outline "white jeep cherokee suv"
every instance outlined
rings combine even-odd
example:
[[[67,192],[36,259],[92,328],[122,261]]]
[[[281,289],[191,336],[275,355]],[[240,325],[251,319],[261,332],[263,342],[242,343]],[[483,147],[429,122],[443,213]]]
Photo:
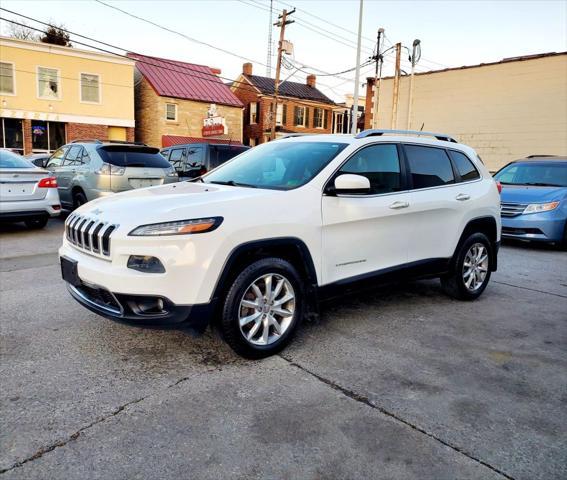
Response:
[[[88,202],[68,217],[60,257],[63,277],[74,299],[100,315],[137,324],[185,324],[201,330],[215,317],[224,338],[237,353],[250,358],[265,357],[282,349],[291,339],[303,317],[316,310],[318,299],[351,283],[406,277],[440,277],[447,294],[468,301],[480,297],[497,265],[497,253],[500,241],[500,200],[497,185],[474,151],[445,135],[422,132],[371,130],[355,135],[307,135],[281,139],[250,149],[204,176],[190,181],[132,191]]]

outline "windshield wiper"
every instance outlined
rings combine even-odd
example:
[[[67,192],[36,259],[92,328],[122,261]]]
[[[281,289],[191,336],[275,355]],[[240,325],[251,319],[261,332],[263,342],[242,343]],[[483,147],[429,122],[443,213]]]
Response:
[[[532,186],[541,186],[558,187],[562,187],[562,185],[556,184],[547,183],[539,182],[527,182],[523,184],[525,185]]]
[[[233,180],[230,180],[226,181],[211,181],[207,183],[224,185],[235,186],[253,188],[257,188],[257,186],[255,185],[243,183],[236,182]]]

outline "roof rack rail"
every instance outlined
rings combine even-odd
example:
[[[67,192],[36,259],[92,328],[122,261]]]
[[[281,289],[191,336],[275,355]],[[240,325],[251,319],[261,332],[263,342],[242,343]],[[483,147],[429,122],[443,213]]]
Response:
[[[73,140],[69,143],[96,143],[100,144],[104,143],[100,140],[96,139],[77,139]]]
[[[406,130],[398,130],[376,129],[370,129],[360,132],[354,137],[358,139],[374,136],[381,136],[387,134],[400,134],[404,135],[425,136],[433,137],[441,141],[445,141],[455,143],[459,143],[454,138],[446,134],[420,131]]]

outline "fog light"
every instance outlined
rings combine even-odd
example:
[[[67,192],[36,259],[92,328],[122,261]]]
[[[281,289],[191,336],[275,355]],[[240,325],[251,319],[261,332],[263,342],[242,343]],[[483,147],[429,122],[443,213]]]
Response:
[[[150,273],[164,273],[165,269],[163,265],[159,259],[155,257],[151,256],[143,256],[131,255],[128,260],[127,267],[141,272]]]

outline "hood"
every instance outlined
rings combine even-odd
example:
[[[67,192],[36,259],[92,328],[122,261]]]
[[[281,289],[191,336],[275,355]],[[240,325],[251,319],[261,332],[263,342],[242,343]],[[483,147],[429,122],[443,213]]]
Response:
[[[250,199],[255,202],[262,202],[264,197],[280,194],[280,191],[189,182],[179,182],[161,186],[133,190],[88,202],[77,210],[78,214],[87,215],[101,220],[126,226],[214,216],[223,216],[230,208],[234,208],[234,202]]]
[[[534,186],[512,185],[502,185],[501,201],[507,203],[543,203],[560,200],[567,194],[567,187],[544,187]]]

